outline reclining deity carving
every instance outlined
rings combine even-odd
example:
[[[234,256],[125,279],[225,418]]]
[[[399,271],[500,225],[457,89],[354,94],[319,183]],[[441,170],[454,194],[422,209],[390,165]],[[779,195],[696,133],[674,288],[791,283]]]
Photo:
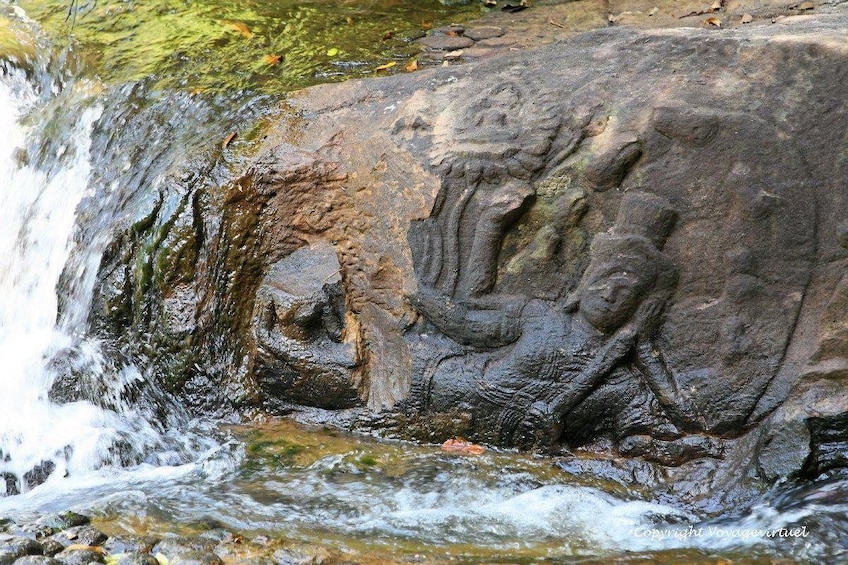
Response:
[[[415,371],[412,395],[420,409],[436,411],[464,410],[471,413],[471,434],[476,439],[526,447],[563,443],[575,445],[592,439],[607,431],[615,434],[618,441],[631,436],[649,436],[648,441],[668,442],[680,439],[685,432],[703,432],[707,424],[689,394],[679,386],[655,340],[666,303],[676,286],[677,269],[661,250],[676,221],[676,213],[665,199],[643,191],[624,194],[615,224],[608,232],[596,235],[591,245],[589,263],[575,291],[556,302],[520,296],[480,293],[493,287],[494,268],[459,280],[467,285],[451,297],[434,288],[423,286],[409,300],[429,323],[462,347],[430,360],[429,369]],[[479,221],[494,223],[490,229],[478,229],[483,235],[475,238],[468,262],[473,265],[496,260],[502,240],[490,234],[503,233],[496,213],[488,212]],[[572,206],[583,206],[582,198],[571,198]],[[579,221],[580,210],[571,210],[572,221]],[[512,208],[502,207],[503,215],[512,213]]]

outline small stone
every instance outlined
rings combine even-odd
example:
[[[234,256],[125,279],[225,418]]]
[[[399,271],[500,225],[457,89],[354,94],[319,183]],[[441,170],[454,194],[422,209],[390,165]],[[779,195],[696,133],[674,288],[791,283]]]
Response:
[[[453,51],[459,49],[474,46],[474,41],[470,38],[459,36],[436,35],[432,35],[421,39],[417,42],[429,49]]]
[[[105,563],[105,558],[103,552],[90,549],[81,549],[66,549],[56,555],[55,559],[59,561],[64,565],[89,565],[92,563]]]
[[[41,543],[43,550],[43,554],[46,556],[54,556],[65,548],[63,544],[53,539],[48,539],[41,541]]]
[[[193,551],[177,555],[170,560],[170,565],[223,565],[223,563],[219,557],[213,553],[209,553],[200,551]]]
[[[104,551],[108,554],[150,553],[155,545],[161,540],[152,536],[135,536],[123,535],[121,536],[114,536],[108,539],[103,545]]]
[[[158,560],[152,555],[146,553],[136,552],[137,553],[114,554],[110,555],[110,561],[114,558],[114,565],[160,565]]]
[[[499,37],[503,36],[505,32],[502,28],[493,26],[481,26],[467,30],[464,35],[472,40],[477,41]]]
[[[15,560],[15,565],[62,565],[60,561],[48,556],[42,556],[27,556],[20,558],[16,561]]]

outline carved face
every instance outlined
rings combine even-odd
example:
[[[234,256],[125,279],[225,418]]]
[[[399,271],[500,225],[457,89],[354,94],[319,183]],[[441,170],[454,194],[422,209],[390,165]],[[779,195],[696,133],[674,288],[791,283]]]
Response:
[[[603,264],[594,268],[590,264],[580,295],[579,310],[587,321],[600,331],[608,333],[620,327],[633,315],[655,275],[647,265],[627,265]]]

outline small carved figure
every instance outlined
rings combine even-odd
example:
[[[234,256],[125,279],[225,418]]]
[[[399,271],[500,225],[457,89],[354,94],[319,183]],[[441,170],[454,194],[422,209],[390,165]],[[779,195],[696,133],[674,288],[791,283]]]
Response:
[[[695,405],[679,387],[654,343],[654,336],[660,324],[665,304],[677,281],[676,269],[661,250],[677,216],[664,198],[635,191],[624,196],[613,230],[596,236],[591,246],[590,262],[575,293],[563,300],[552,302],[518,296],[458,294],[469,298],[456,300],[424,288],[409,299],[415,308],[441,332],[464,346],[463,353],[440,360],[431,377],[417,375],[413,378],[430,379],[414,388],[425,396],[422,405],[440,412],[462,407],[472,412],[474,433],[482,439],[508,445],[547,445],[561,440],[568,415],[616,372],[624,369],[630,377],[624,388],[634,385],[648,391],[662,408],[659,415],[643,418],[642,425],[623,432],[646,433],[644,421],[666,430],[665,437],[681,437],[677,430],[692,431],[704,429],[704,423]],[[489,258],[492,250],[476,250]]]

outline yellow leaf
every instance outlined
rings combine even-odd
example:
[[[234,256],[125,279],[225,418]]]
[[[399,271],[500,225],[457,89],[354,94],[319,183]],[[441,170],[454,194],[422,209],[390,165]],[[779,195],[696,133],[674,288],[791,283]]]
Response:
[[[249,27],[243,22],[224,20],[220,22],[227,28],[242,34],[245,38],[249,39],[253,37],[253,34]]]
[[[329,48],[327,52],[327,56],[332,57],[336,56],[339,52],[340,51],[336,48]]]
[[[231,143],[237,136],[237,132],[231,132],[230,134],[226,136],[224,140],[222,142],[222,149],[224,149],[228,147]]]
[[[418,69],[418,63],[416,59],[414,59],[408,63],[405,67],[406,72],[412,72]]]
[[[722,21],[715,17],[711,17],[704,20],[703,24],[706,26],[721,27],[722,25]]]
[[[379,66],[375,68],[375,71],[380,72],[380,71],[384,71],[393,67],[396,66],[396,62],[392,61],[390,62]]]
[[[270,54],[264,56],[264,62],[269,65],[276,65],[280,63],[282,59],[282,55]]]
[[[158,561],[160,565],[170,565],[169,559],[164,555],[161,553],[155,553],[154,558]]]
[[[96,546],[92,546],[81,544],[71,544],[64,549],[69,550],[86,550],[95,552],[103,554],[104,550],[100,547]]]

